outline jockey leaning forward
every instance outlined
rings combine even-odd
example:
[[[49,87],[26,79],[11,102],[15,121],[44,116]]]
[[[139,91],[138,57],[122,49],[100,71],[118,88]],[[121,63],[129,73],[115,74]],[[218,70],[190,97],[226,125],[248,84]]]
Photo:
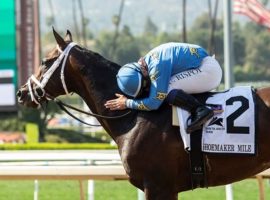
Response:
[[[222,76],[222,71],[220,66],[214,57],[209,56],[205,49],[197,45],[184,43],[165,43],[153,49],[137,62],[127,64],[121,67],[117,75],[117,82],[120,90],[126,95],[116,94],[117,98],[110,100],[105,103],[105,107],[111,110],[122,110],[128,108],[132,109],[145,110],[149,111],[158,109],[164,100],[171,104],[182,108],[190,112],[192,117],[192,121],[187,128],[187,132],[191,132],[198,129],[209,119],[214,115],[213,111],[209,109],[204,105],[195,99],[191,94],[201,93],[209,91],[219,86]]]

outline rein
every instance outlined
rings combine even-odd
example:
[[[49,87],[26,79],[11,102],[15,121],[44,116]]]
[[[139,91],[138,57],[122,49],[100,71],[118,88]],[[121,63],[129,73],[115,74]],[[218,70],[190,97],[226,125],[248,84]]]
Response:
[[[116,116],[106,116],[93,113],[87,112],[72,106],[65,103],[59,99],[55,98],[54,101],[60,108],[61,109],[65,112],[70,116],[82,123],[91,126],[102,126],[100,125],[96,125],[90,124],[80,119],[74,115],[69,111],[65,108],[67,107],[68,108],[84,114],[92,116],[97,118],[106,119],[117,119],[122,118],[126,116],[132,112],[130,111],[129,111],[124,114]]]

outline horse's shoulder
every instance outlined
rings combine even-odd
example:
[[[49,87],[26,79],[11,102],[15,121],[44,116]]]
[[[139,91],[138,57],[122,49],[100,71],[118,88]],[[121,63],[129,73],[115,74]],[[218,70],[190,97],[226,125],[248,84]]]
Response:
[[[167,117],[171,116],[172,111],[172,107],[167,104],[168,103],[164,103],[158,108],[160,109],[148,111],[139,111],[137,116],[140,121],[145,121],[143,120],[150,121],[156,121],[163,120],[163,122],[165,118],[167,120],[171,119]]]

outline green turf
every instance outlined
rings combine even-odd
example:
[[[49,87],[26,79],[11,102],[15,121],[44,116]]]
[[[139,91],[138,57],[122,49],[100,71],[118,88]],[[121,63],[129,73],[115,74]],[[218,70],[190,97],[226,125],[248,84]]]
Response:
[[[225,188],[224,186],[220,186],[218,187],[212,187],[208,189],[197,189],[193,191],[190,191],[182,193],[178,195],[180,197],[177,199],[186,200],[224,200],[226,199]],[[234,200],[258,200],[259,198],[259,191],[258,184],[256,179],[250,179],[242,181],[233,184],[232,186],[233,190],[233,196]],[[265,192],[265,199],[269,199],[270,195],[270,191],[269,184],[267,180],[264,180]]]
[[[39,200],[80,200],[79,181],[39,181]],[[137,189],[132,186],[126,181],[95,181],[95,200],[137,200]],[[34,181],[0,181],[0,200],[33,200]],[[193,191],[184,192],[180,194],[178,199],[185,200],[225,200],[225,190],[224,185],[220,187],[215,187],[207,189],[197,189]],[[256,179],[250,179],[233,184],[233,188],[234,200],[257,200],[259,195],[258,190],[258,185]],[[267,180],[264,181],[266,195],[265,199],[270,199],[270,191],[269,184]],[[87,182],[84,180],[85,198],[87,200],[87,196],[86,192],[87,188]]]

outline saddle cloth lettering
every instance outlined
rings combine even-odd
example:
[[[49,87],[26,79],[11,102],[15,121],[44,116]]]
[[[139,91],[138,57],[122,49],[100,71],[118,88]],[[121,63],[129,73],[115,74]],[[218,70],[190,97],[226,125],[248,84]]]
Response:
[[[219,153],[251,154],[255,154],[255,106],[251,87],[243,86],[239,86],[220,93],[216,93],[208,98],[206,102],[207,106],[212,108],[215,112],[214,117],[205,123],[202,130],[203,131],[202,142],[202,152]],[[190,134],[187,134],[186,130],[187,124],[187,120],[190,114],[186,111],[180,108],[177,108],[177,112],[180,129],[180,133],[186,150],[190,150]]]

